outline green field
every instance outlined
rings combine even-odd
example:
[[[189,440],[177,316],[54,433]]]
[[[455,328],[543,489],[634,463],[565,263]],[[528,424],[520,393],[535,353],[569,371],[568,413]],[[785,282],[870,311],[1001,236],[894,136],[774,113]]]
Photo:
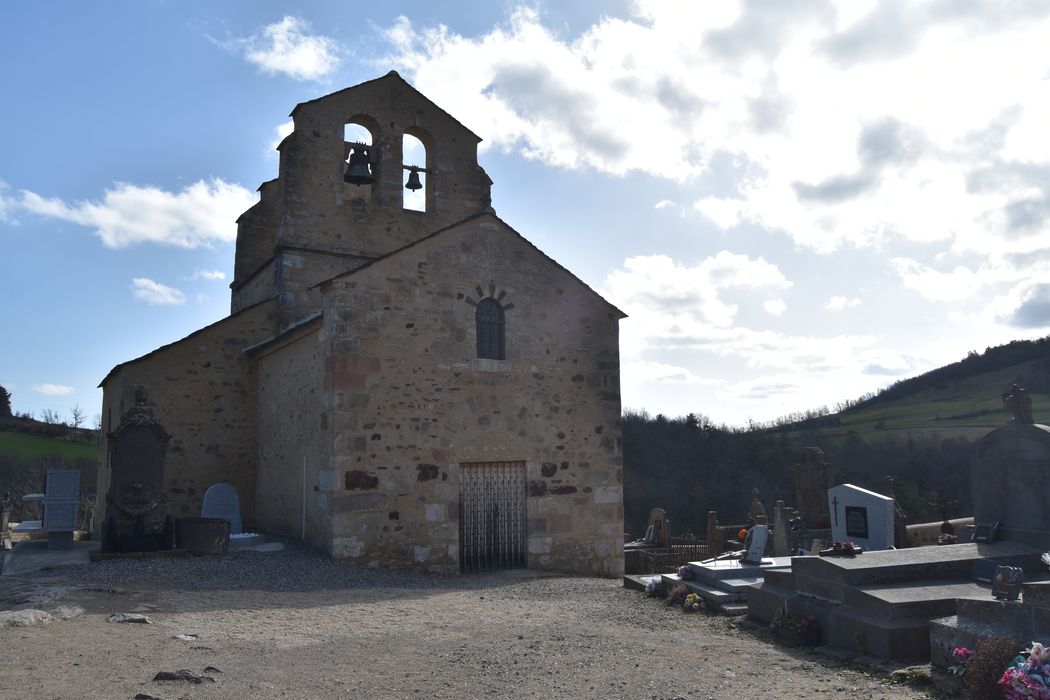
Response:
[[[23,459],[34,459],[46,456],[53,455],[66,459],[86,459],[97,460],[99,452],[99,446],[93,442],[72,441],[29,434],[6,432],[0,432],[0,451],[10,452]]]

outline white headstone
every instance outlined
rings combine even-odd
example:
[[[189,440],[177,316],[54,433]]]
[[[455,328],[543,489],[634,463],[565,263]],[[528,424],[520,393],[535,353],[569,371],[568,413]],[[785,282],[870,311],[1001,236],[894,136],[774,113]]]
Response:
[[[239,504],[239,500],[236,490],[231,484],[219,483],[209,487],[204,494],[201,517],[208,518],[216,518],[229,520],[231,524],[230,531],[231,535],[243,532]]]
[[[843,484],[827,490],[831,514],[832,537],[835,542],[850,541],[866,550],[885,550],[893,546],[895,505],[894,499],[850,484]]]
[[[741,563],[761,564],[768,539],[768,525],[756,525],[752,527],[749,537],[750,537],[750,542],[745,556],[741,559]]]

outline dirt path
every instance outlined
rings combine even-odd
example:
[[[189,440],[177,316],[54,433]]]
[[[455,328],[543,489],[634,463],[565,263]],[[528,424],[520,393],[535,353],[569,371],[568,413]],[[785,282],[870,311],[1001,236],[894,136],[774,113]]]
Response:
[[[208,583],[137,585],[122,590],[57,576],[22,581],[22,586],[54,586],[56,602],[84,606],[85,615],[43,626],[0,629],[9,662],[0,677],[0,698],[132,698],[141,692],[170,700],[176,698],[683,698],[919,698],[919,691],[889,683],[884,676],[848,667],[802,650],[775,646],[730,618],[687,615],[609,580],[544,576],[531,572],[508,572],[427,582],[416,588],[411,575],[308,590],[259,590],[248,577],[225,589]],[[198,673],[210,665],[215,683],[152,682],[155,672],[189,669]],[[107,623],[109,613],[138,611],[151,616],[152,625]],[[6,582],[8,599],[18,587]],[[190,641],[174,638],[179,634],[196,636]]]

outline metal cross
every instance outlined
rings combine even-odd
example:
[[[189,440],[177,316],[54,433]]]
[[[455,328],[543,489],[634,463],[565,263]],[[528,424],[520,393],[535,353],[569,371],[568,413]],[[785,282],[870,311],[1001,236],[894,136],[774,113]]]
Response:
[[[838,503],[837,496],[832,499],[832,504],[834,508],[835,521],[835,525],[838,525],[838,520],[837,507]]]

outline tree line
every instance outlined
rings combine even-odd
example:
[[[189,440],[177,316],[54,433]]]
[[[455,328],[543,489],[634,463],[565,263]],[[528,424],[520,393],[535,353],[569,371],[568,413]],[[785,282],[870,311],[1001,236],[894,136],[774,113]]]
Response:
[[[707,511],[716,510],[723,525],[745,522],[755,488],[771,517],[776,499],[790,506],[795,503],[794,467],[802,447],[819,447],[834,470],[836,483],[849,483],[880,492],[892,491],[911,523],[939,520],[940,512],[931,504],[937,497],[959,501],[957,516],[972,514],[969,472],[975,441],[962,437],[941,438],[934,434],[860,436],[828,437],[816,428],[794,437],[720,425],[696,414],[675,418],[652,416],[643,411],[627,411],[622,418],[625,530],[635,536],[642,536],[650,509],[660,506],[668,511],[674,534],[690,532],[702,536],[706,529]]]

